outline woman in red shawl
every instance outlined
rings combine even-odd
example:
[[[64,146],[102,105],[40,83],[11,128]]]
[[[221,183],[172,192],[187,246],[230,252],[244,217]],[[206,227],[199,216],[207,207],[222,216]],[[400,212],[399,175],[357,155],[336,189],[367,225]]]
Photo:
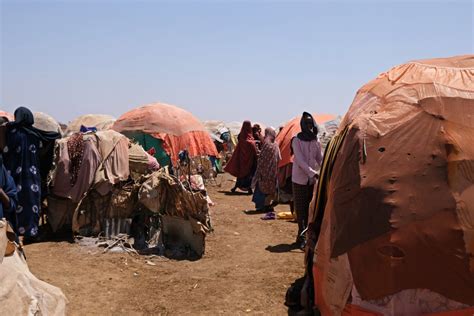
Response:
[[[235,192],[237,188],[252,194],[251,183],[252,185],[252,179],[255,172],[257,159],[257,150],[253,136],[251,121],[244,121],[238,138],[238,143],[230,160],[224,169],[224,170],[237,178],[236,184],[231,191]]]

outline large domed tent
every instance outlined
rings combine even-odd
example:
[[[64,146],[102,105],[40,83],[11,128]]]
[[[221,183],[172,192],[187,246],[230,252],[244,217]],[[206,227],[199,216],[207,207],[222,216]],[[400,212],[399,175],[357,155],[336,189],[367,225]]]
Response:
[[[307,256],[313,274],[315,302],[323,315],[354,315],[361,311],[368,315],[417,315],[447,312],[451,315],[471,315],[474,311],[474,79],[474,55],[449,58],[414,61],[393,68],[362,87],[358,92],[336,135],[328,146],[321,171],[316,201],[310,209],[309,245],[318,240],[313,254]]]
[[[162,165],[169,165],[171,161],[175,164],[178,160],[178,155],[181,150],[187,150],[191,157],[206,155],[211,156],[217,156],[217,150],[206,129],[202,123],[189,112],[175,106],[162,103],[153,103],[132,110],[122,115],[114,124],[112,129],[116,130],[137,141],[147,150],[155,148],[156,152],[155,156]]]

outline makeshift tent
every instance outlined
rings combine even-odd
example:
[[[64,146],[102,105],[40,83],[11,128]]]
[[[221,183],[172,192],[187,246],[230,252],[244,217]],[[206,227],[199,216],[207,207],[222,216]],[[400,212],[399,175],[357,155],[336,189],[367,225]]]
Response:
[[[61,126],[59,124],[56,120],[47,114],[40,112],[35,112],[33,113],[34,117],[34,124],[33,126],[41,130],[46,131],[57,132],[60,134],[62,134]]]
[[[318,238],[313,257],[311,247],[307,257],[312,268],[306,272],[314,276],[315,302],[323,315],[396,315],[416,315],[449,312],[445,315],[470,315],[474,313],[474,80],[474,55],[449,58],[415,61],[392,68],[361,88],[358,92],[336,135],[327,148],[315,201],[310,208],[309,246]]]
[[[14,119],[13,113],[12,115],[11,113],[0,110],[0,117],[4,117],[8,119],[8,121],[13,121]]]
[[[133,185],[129,185],[128,181],[130,173],[129,160],[129,139],[123,135],[112,130],[107,130],[94,133],[78,134],[57,141],[55,163],[55,168],[51,174],[50,190],[51,194],[48,198],[48,222],[54,232],[66,224],[72,224],[74,232],[99,233],[104,227],[104,220],[108,218],[127,218],[131,212],[130,207],[132,203],[128,203]],[[76,146],[81,146],[80,157],[76,153],[69,153],[69,149]],[[76,135],[81,138],[75,140]]]
[[[186,149],[191,157],[200,156],[217,156],[217,151],[213,142],[202,123],[190,113],[182,109],[175,106],[161,103],[153,103],[132,110],[122,115],[114,124],[112,128],[137,141],[147,150],[154,147],[156,151],[155,156],[161,165],[165,166],[170,164],[169,156],[173,165],[179,160],[178,153]]]
[[[115,121],[115,118],[109,115],[97,114],[88,114],[84,115],[78,117],[69,123],[65,133],[66,137],[67,136],[80,131],[81,126],[90,127],[95,127],[98,131],[107,130],[112,126]]]

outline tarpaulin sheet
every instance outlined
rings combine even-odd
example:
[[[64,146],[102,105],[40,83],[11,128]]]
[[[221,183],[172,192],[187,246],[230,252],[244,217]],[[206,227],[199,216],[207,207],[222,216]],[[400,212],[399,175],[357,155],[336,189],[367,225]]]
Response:
[[[313,213],[313,222],[318,212],[324,212],[318,243],[315,250],[314,265],[316,302],[324,315],[341,314],[349,296],[348,291],[353,285],[363,302],[397,297],[398,307],[390,309],[391,315],[402,309],[399,305],[409,304],[407,296],[403,296],[404,290],[425,289],[438,296],[427,296],[420,313],[437,313],[450,310],[451,306],[474,306],[474,55],[451,58],[417,61],[398,66],[382,74],[359,90],[348,112],[341,123],[338,133],[348,129],[344,140],[335,158],[332,173],[324,191],[325,206]]]
[[[9,121],[13,121],[14,119],[13,113],[12,115],[11,113],[0,110],[0,117],[6,117]]]
[[[164,141],[163,148],[170,155],[173,162],[178,162],[178,155],[181,150],[187,150],[191,156],[207,155],[212,156],[217,156],[217,151],[213,142],[203,124],[189,112],[175,106],[161,103],[156,103],[143,106],[132,110],[122,115],[114,124],[112,128],[119,132],[142,132]]]
[[[291,142],[292,138],[296,136],[301,130],[300,124],[301,116],[297,116],[286,124],[277,136],[276,141],[279,145],[280,150],[282,159],[279,163],[278,167],[280,168],[288,164],[293,162],[293,158],[291,154]],[[319,114],[312,113],[313,117],[319,125],[327,121],[332,120],[336,118],[336,116],[329,114]]]

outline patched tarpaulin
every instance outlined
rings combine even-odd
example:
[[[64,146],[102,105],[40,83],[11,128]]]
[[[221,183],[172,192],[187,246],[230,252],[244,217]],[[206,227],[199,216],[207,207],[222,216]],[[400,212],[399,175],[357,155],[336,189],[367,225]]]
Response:
[[[143,132],[163,141],[163,148],[171,157],[173,162],[178,162],[178,155],[181,150],[188,150],[190,157],[203,155],[216,156],[218,154],[215,146],[206,129],[200,121],[189,112],[175,106],[161,103],[153,103],[132,110],[122,115],[114,124],[112,128],[119,132]]]
[[[340,126],[338,133],[344,132],[344,138],[333,161],[325,160],[325,164],[333,164],[331,174],[320,184],[318,199],[327,203],[315,203],[318,207],[314,213],[313,220],[324,212],[320,234],[314,257],[314,274],[316,302],[324,315],[341,314],[348,302],[371,311],[386,314],[416,315],[466,309],[474,305],[474,55],[411,62],[393,68],[361,88]]]

